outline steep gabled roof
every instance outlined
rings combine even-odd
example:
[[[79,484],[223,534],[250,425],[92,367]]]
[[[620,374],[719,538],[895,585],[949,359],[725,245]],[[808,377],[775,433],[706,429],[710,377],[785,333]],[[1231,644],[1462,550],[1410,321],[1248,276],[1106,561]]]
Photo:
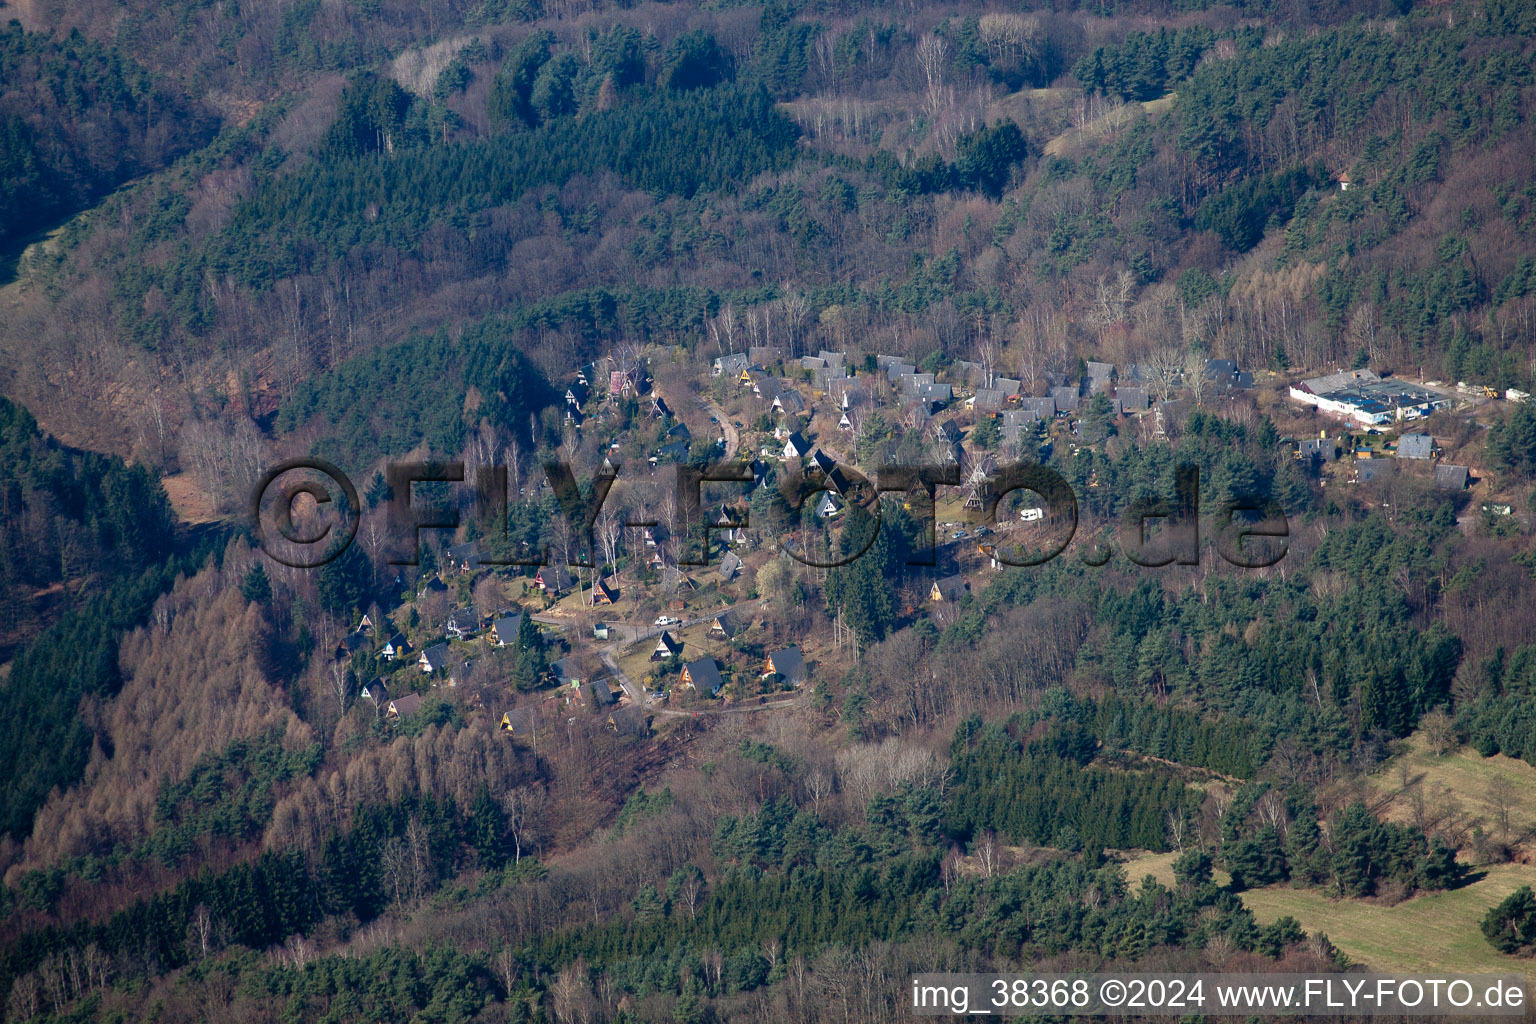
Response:
[[[775,673],[784,678],[786,682],[796,685],[802,684],[806,677],[806,668],[802,653],[797,646],[791,646],[768,655],[768,661]]]
[[[714,658],[706,657],[685,664],[684,669],[691,684],[700,691],[707,692],[712,696],[718,693],[723,686],[723,679]]]

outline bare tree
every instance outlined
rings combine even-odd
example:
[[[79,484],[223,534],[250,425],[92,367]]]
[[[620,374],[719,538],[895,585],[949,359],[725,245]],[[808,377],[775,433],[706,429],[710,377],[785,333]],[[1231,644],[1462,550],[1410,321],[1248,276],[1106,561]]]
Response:
[[[1176,809],[1170,809],[1167,814],[1166,827],[1169,842],[1181,855],[1184,851],[1188,827],[1188,820],[1182,812]]]
[[[975,855],[985,877],[989,879],[993,877],[998,869],[1000,857],[996,834],[990,829],[983,832],[974,849]]]
[[[1166,346],[1157,348],[1150,356],[1146,364],[1146,381],[1160,401],[1168,401],[1178,383],[1184,364],[1184,353],[1177,348]]]
[[[1201,354],[1195,351],[1191,351],[1186,354],[1184,362],[1183,382],[1196,406],[1202,405],[1207,389],[1207,381],[1205,373],[1205,360]]]

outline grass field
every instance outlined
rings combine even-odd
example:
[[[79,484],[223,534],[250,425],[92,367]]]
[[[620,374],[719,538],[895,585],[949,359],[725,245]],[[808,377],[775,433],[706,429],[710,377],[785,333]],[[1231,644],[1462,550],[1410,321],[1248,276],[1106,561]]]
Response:
[[[1536,962],[1499,954],[1486,942],[1479,927],[1485,912],[1524,884],[1536,888],[1536,865],[1508,864],[1473,869],[1472,883],[1452,891],[1426,894],[1392,906],[1365,900],[1336,900],[1317,890],[1297,890],[1283,884],[1242,894],[1242,899],[1262,925],[1289,914],[1309,933],[1322,932],[1352,959],[1379,971],[1405,973],[1441,970],[1518,972],[1536,980]],[[1375,812],[1389,820],[1414,821],[1414,793],[1422,793],[1433,817],[1443,816],[1450,805],[1465,831],[1477,822],[1490,832],[1498,832],[1499,806],[1490,795],[1498,790],[1509,807],[1513,838],[1528,838],[1536,821],[1536,767],[1501,755],[1485,759],[1469,747],[1436,757],[1421,736],[1413,736],[1404,750],[1366,779]],[[1126,861],[1127,878],[1136,887],[1148,873],[1164,886],[1172,886],[1174,853],[1143,853]],[[1218,871],[1218,881],[1227,882],[1225,874]]]
[[[1536,885],[1536,866],[1508,864],[1478,870],[1479,880],[1454,891],[1426,894],[1390,907],[1361,900],[1332,900],[1316,890],[1296,890],[1282,885],[1244,893],[1242,899],[1262,925],[1288,914],[1310,933],[1322,932],[1352,959],[1384,972],[1424,972],[1434,970],[1511,971],[1536,979],[1536,963],[1496,952],[1483,937],[1479,925],[1486,911],[1523,885]]]
[[[1467,822],[1479,821],[1490,834],[1498,831],[1499,809],[1489,795],[1499,789],[1508,806],[1513,841],[1527,837],[1536,823],[1536,766],[1502,755],[1485,758],[1468,746],[1444,756],[1435,756],[1417,733],[1407,741],[1408,750],[1390,760],[1367,780],[1380,803],[1373,809],[1390,820],[1413,821],[1413,792],[1420,789],[1431,808],[1440,807],[1446,794],[1453,796]],[[1408,786],[1404,788],[1401,767],[1408,768]]]

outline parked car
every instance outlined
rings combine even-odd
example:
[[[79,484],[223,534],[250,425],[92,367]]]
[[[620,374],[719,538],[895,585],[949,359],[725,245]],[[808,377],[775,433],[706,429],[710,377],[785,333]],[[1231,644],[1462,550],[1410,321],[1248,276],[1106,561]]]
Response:
[[[681,620],[670,616],[665,615],[658,617],[653,624],[658,627],[665,627],[680,624]]]

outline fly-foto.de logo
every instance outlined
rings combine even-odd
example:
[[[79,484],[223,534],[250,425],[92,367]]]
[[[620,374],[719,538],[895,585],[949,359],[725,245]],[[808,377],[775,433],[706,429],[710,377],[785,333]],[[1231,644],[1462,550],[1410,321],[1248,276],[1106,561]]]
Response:
[[[1289,525],[1284,509],[1267,493],[1232,497],[1202,512],[1198,466],[1178,464],[1171,494],[1130,501],[1115,530],[1115,547],[1134,564],[1146,567],[1200,564],[1203,537],[1209,537],[1220,559],[1242,569],[1276,565],[1288,551]],[[926,549],[911,552],[909,565],[934,565],[940,488],[961,485],[959,465],[881,466],[869,475],[843,465],[786,471],[773,485],[794,517],[811,516],[829,494],[855,514],[854,543],[817,552],[786,537],[785,552],[808,566],[826,568],[849,564],[870,549],[883,526],[882,495],[896,496],[925,529]],[[356,540],[363,517],[356,486],[338,466],[319,458],[296,458],[270,468],[254,486],[249,504],[250,523],[261,548],[280,564],[315,569],[340,556]],[[981,548],[997,565],[1024,567],[1044,564],[1067,552],[1079,528],[1079,499],[1068,481],[1050,466],[1024,461],[1002,466],[969,486],[968,504]],[[470,478],[461,462],[393,462],[383,469],[388,495],[370,514],[370,529],[379,531],[388,564],[417,565],[423,530],[457,530],[461,517],[458,505],[413,501],[413,486],[432,486],[439,495],[472,487],[474,515],[483,524],[506,524],[509,508],[507,467],[478,466]],[[740,507],[717,511],[701,497],[704,484],[740,485],[741,495],[764,483],[751,463],[734,462],[671,467],[672,523],[681,525],[679,564],[706,565],[710,559],[710,534],[752,529],[750,511]],[[553,459],[543,464],[545,478],[575,545],[568,564],[591,567],[595,528],[622,468],[608,461],[583,487],[569,463]],[[541,566],[552,564],[549,544],[522,544],[502,558],[482,551],[477,561],[484,566]],[[1081,544],[1076,555],[1089,565],[1103,565],[1114,555],[1110,544]],[[655,528],[660,519],[630,510],[621,526]],[[999,514],[1012,494],[1027,497],[1017,516]]]

